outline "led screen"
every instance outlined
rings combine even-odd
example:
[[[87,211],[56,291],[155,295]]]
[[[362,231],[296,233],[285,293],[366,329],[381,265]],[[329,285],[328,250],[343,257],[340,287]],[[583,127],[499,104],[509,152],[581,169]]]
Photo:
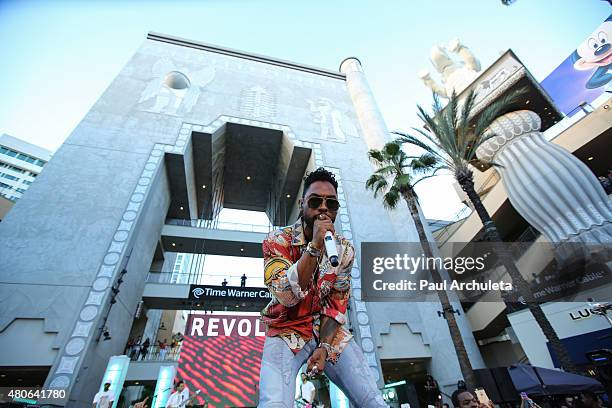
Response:
[[[257,316],[223,315],[190,315],[187,323],[178,366],[178,377],[184,381],[190,392],[203,391],[196,398],[195,404],[203,405],[205,397],[209,407],[253,407],[257,406],[260,365],[265,336],[264,327]]]

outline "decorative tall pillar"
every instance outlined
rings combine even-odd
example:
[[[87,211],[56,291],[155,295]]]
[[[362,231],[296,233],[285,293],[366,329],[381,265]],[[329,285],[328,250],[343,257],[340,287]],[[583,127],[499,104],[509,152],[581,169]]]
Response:
[[[586,165],[566,150],[544,139],[540,131],[541,121],[536,112],[522,110],[503,115],[492,123],[488,132],[496,135],[478,148],[477,155],[481,160],[501,165],[497,169],[500,173],[510,201],[516,210],[534,227],[547,237],[557,250],[557,258],[563,261],[570,255],[571,245],[563,245],[580,243],[591,245],[610,244],[612,240],[612,205],[596,177]]]
[[[370,89],[360,62],[357,58],[349,57],[342,62],[340,66],[340,71],[346,75],[346,82],[348,91],[354,106],[363,135],[363,137],[369,149],[375,149],[380,150],[386,143],[390,141],[387,127],[379,110],[374,97]]]

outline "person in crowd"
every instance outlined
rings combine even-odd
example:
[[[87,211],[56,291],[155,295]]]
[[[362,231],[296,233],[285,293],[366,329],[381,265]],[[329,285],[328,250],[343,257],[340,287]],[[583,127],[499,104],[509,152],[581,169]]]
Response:
[[[224,278],[223,283],[222,281],[222,286],[225,287],[229,284],[228,283],[227,279]]]
[[[426,397],[426,401],[428,405],[439,407],[440,401],[440,394],[439,387],[437,381],[430,375],[426,375],[426,381],[424,386]]]
[[[585,392],[581,394],[581,396],[580,400],[584,408],[602,408],[602,402],[600,398],[595,394],[591,392]]]
[[[521,395],[521,403],[520,408],[540,408],[540,406],[533,401],[526,393],[522,392],[521,391],[520,397]]]
[[[600,176],[599,175],[598,180],[604,189],[606,194],[610,195],[611,193],[612,195],[612,179],[609,177]]]
[[[241,278],[241,287],[246,287],[246,281],[247,279],[246,274],[243,274]]]
[[[132,348],[130,354],[130,359],[133,360],[137,360],[140,354],[141,344],[142,338],[143,337],[139,336],[138,337],[133,343]]]
[[[182,408],[186,406],[190,406],[191,404],[189,400],[189,391],[186,387],[184,382],[180,379],[175,386],[175,392],[170,395],[166,404],[166,408]]]
[[[147,339],[142,344],[140,351],[140,360],[144,360],[146,358],[148,351],[149,345],[150,347],[150,342],[149,338],[145,338]]]
[[[162,340],[164,341],[158,341],[159,351],[159,356],[160,360],[165,360],[167,352],[167,339]]]
[[[302,384],[301,382],[300,387],[299,399],[305,404],[304,407],[307,408],[312,408],[315,397],[316,390],[314,384],[308,380],[307,374],[303,373],[301,375]]]
[[[110,391],[111,382],[106,382],[104,385],[103,390],[95,394],[93,402],[93,408],[111,408],[115,399],[114,392]]]
[[[124,352],[124,354],[129,356],[134,343],[134,339],[133,337],[129,339],[126,345]]]
[[[148,408],[147,403],[149,396],[148,396],[142,401],[134,404],[133,408]]]

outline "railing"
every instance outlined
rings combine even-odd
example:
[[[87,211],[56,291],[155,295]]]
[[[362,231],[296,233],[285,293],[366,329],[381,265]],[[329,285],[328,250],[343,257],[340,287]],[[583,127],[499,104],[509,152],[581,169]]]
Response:
[[[513,243],[506,243],[503,245],[509,245],[510,252],[515,263],[521,258],[539,237],[541,233],[530,225]],[[505,267],[503,267],[498,263],[494,272],[490,275],[486,275],[486,280],[490,280],[492,282],[499,282],[503,276],[507,274]],[[477,291],[465,291],[464,294],[471,302],[476,302],[487,292]],[[486,272],[479,275],[475,280],[483,284]]]
[[[451,223],[440,229],[434,232],[433,235],[440,246],[447,242],[450,237],[467,219],[473,211],[470,207],[466,206],[458,212],[450,219]]]
[[[147,276],[146,281],[148,283],[161,283],[184,284],[200,284],[204,276],[204,273],[186,273],[166,272],[162,272],[150,271]]]
[[[167,345],[165,349],[162,349],[158,346],[149,346],[145,352],[142,347],[143,346],[137,347],[126,348],[126,355],[133,361],[155,362],[162,361],[177,361],[179,360],[182,343],[175,347]]]
[[[263,233],[268,233],[274,229],[275,227],[270,224],[266,225],[226,222],[218,221],[213,223],[211,220],[199,219],[194,220],[188,219],[182,219],[166,218],[166,225],[173,225],[186,226],[200,228],[223,230],[228,230]]]
[[[146,281],[148,283],[181,284],[194,284],[198,285],[209,284],[216,284],[210,282],[220,282],[224,279],[228,279],[228,286],[241,286],[241,272],[232,277],[227,271],[219,271],[218,273],[202,272],[185,273],[165,272],[150,271],[147,276]],[[263,283],[263,279],[257,279],[249,278],[246,283],[250,287],[266,287]]]

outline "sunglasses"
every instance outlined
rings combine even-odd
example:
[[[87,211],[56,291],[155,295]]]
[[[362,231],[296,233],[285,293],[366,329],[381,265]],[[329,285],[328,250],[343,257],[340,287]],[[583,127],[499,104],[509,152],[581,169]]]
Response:
[[[307,202],[308,207],[312,209],[316,209],[320,207],[324,201],[326,206],[330,211],[336,211],[339,209],[340,205],[339,201],[334,198],[327,198],[323,197],[313,196],[308,199]]]

